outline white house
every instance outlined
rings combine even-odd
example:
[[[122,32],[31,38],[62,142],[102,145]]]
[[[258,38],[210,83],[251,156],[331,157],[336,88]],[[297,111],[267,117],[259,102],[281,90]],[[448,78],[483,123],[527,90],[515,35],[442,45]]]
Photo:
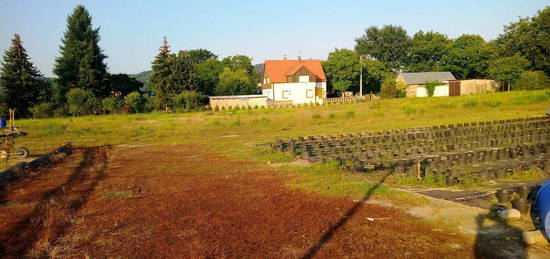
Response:
[[[327,80],[320,60],[283,60],[265,60],[263,75],[261,81],[262,94],[268,97],[268,101],[296,104],[317,103],[322,103],[326,97],[326,84]]]

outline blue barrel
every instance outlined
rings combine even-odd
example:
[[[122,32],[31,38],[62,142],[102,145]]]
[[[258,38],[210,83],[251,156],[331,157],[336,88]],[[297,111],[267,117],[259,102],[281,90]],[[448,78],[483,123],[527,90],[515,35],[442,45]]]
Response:
[[[546,181],[543,185],[539,190],[537,194],[537,198],[536,202],[539,212],[539,214],[540,220],[544,227],[544,233],[545,231],[547,237],[550,237],[550,181]]]
[[[2,129],[6,128],[7,124],[6,119],[4,118],[0,118],[0,129]]]

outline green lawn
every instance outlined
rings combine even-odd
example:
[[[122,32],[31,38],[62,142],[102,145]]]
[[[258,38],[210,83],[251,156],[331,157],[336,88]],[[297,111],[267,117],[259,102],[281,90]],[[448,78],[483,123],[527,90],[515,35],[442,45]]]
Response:
[[[267,167],[267,162],[291,161],[294,157],[255,145],[272,142],[276,137],[284,138],[308,135],[378,130],[506,119],[530,116],[538,116],[546,113],[550,104],[550,90],[523,91],[454,97],[407,98],[380,100],[371,102],[348,104],[271,109],[244,109],[218,112],[210,111],[176,114],[157,113],[145,114],[93,116],[31,120],[19,120],[16,124],[29,133],[29,136],[18,139],[19,144],[24,144],[35,152],[49,151],[62,144],[68,142],[78,145],[160,144],[165,145],[176,143],[192,143],[233,158],[246,160],[263,168]],[[308,173],[298,166],[287,166],[279,169],[297,173],[298,177],[288,185],[291,186],[338,195],[359,196],[370,185],[352,175],[346,174],[339,169],[326,166],[308,168]],[[336,172],[336,175],[312,177],[311,170]]]

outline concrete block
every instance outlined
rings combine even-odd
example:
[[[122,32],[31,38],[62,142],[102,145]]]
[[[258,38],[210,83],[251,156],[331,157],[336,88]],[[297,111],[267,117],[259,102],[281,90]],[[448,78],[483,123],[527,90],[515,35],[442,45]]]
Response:
[[[523,232],[523,239],[525,243],[525,244],[529,245],[540,244],[548,244],[548,242],[542,232],[538,230],[534,230],[536,231],[527,231]]]
[[[498,212],[498,216],[503,219],[508,221],[509,220],[518,220],[521,218],[521,214],[519,210],[515,209],[506,209]]]

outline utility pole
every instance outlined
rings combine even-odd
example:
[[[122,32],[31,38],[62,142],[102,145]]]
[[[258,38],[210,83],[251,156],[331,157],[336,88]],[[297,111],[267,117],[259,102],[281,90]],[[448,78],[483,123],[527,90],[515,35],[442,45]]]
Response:
[[[363,86],[363,82],[362,67],[362,61],[363,57],[361,54],[360,59],[360,77],[359,90],[359,94],[362,98],[363,95],[363,91],[362,90]]]

